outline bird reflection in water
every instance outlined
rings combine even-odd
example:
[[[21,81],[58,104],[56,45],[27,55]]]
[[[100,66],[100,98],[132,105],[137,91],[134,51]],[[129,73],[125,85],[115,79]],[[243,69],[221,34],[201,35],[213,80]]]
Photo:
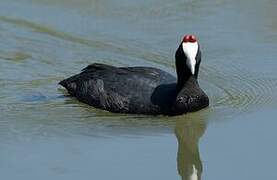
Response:
[[[203,121],[193,119],[191,120],[176,120],[175,134],[177,138],[178,142],[177,164],[178,168],[178,172],[179,174],[182,178],[182,180],[201,180],[202,170],[203,169],[202,164],[200,157],[199,150],[199,145],[198,147],[200,137],[204,134],[206,127],[206,123]]]

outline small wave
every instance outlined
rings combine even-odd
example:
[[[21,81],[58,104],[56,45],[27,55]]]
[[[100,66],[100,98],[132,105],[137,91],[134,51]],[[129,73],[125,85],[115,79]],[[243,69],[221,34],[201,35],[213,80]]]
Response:
[[[220,70],[214,67],[209,66],[205,66],[203,72],[204,76],[202,76],[206,82],[210,83],[211,88],[209,90],[212,95],[212,108],[218,109],[218,111],[222,111],[229,112],[231,116],[252,110],[271,103],[274,102],[275,96],[274,96],[277,85],[277,79],[267,77],[260,74],[250,73],[248,71],[236,66],[226,66],[229,68],[220,68]],[[213,93],[212,91],[215,91],[219,93]],[[232,108],[235,111],[231,111]],[[227,110],[230,109],[230,111]]]

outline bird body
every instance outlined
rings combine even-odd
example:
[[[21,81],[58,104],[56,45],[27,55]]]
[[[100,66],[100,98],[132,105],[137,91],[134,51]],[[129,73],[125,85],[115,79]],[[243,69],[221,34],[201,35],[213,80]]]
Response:
[[[195,111],[208,106],[209,102],[207,95],[202,91],[198,84],[197,79],[198,72],[194,75],[186,69],[179,67],[179,74],[177,69],[177,75],[182,77],[177,79],[169,73],[159,69],[151,67],[116,67],[108,65],[95,63],[90,65],[83,69],[81,73],[68,78],[58,83],[67,89],[70,95],[75,96],[77,99],[94,107],[113,112],[140,114],[151,114],[155,115],[160,114],[173,115],[182,114],[188,112]],[[199,66],[193,68],[198,71]],[[178,62],[176,58],[176,67]],[[176,56],[178,58],[177,54],[178,50],[177,49]],[[179,48],[182,48],[181,44]]]

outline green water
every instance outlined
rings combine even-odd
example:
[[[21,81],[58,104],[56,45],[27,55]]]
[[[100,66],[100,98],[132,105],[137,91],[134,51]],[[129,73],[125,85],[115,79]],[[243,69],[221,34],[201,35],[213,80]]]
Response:
[[[3,179],[104,179],[145,179],[154,180],[176,179],[189,180],[202,179],[206,180],[227,179],[277,179],[277,174],[275,168],[277,144],[275,143],[277,106],[277,60],[277,4],[274,0],[233,2],[225,0],[189,0],[179,1],[151,0],[147,1],[83,0],[1,0],[0,5],[0,158],[0,174]],[[183,35],[192,33],[198,36],[202,51],[202,61],[200,72],[200,84],[211,99],[211,107],[195,113],[174,117],[114,114],[92,108],[69,97],[63,96],[67,93],[56,84],[61,80],[78,72],[88,64],[96,62],[120,66],[129,66],[140,65],[157,67],[174,74],[174,53]]]

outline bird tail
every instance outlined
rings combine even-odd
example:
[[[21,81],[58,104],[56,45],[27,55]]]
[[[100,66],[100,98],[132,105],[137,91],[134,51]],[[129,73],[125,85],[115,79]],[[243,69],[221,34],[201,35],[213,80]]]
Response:
[[[68,80],[70,79],[66,79],[61,81],[58,83],[58,84],[62,86],[67,90],[69,94],[74,96],[76,92],[77,87],[76,82],[72,81]]]

